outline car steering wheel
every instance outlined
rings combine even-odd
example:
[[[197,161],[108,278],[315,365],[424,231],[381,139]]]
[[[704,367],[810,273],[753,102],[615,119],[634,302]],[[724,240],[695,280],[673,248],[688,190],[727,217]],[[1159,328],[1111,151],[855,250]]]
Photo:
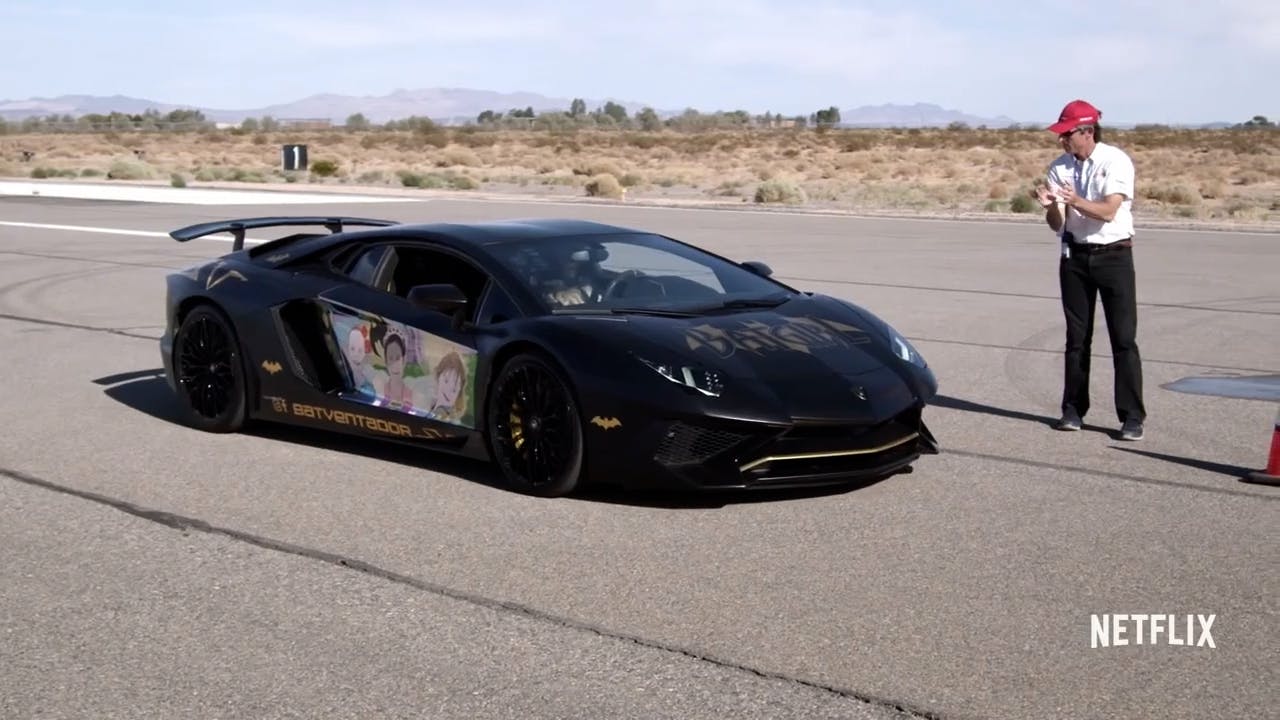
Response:
[[[630,269],[622,272],[615,277],[608,285],[601,294],[601,299],[604,300],[612,299],[615,291],[622,285],[631,280],[642,276],[644,274],[639,271],[634,269]]]

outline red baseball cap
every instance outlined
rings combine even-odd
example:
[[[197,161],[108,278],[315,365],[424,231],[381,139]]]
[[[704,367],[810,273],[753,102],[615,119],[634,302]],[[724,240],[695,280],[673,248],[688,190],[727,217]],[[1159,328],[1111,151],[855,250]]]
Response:
[[[1075,129],[1081,125],[1094,124],[1100,120],[1101,112],[1089,103],[1083,100],[1074,100],[1064,107],[1057,122],[1048,128],[1051,132],[1059,134]]]

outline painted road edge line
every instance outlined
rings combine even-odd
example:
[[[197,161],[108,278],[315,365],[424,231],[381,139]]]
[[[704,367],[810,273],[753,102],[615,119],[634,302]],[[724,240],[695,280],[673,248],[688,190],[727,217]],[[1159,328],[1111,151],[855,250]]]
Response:
[[[172,239],[167,232],[101,227],[53,224],[8,221],[0,221],[0,227],[14,227],[30,229],[52,230],[109,234]],[[201,237],[195,240],[210,240],[222,242],[232,242],[233,238],[229,234],[225,235],[220,234]],[[258,239],[246,238],[245,244],[259,244],[269,241],[266,239]]]

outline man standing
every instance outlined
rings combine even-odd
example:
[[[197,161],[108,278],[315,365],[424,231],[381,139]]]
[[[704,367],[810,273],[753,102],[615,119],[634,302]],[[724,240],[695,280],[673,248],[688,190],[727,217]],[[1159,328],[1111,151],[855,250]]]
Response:
[[[1066,325],[1064,388],[1058,430],[1079,430],[1089,407],[1089,374],[1096,299],[1101,298],[1112,351],[1115,376],[1114,403],[1121,426],[1121,440],[1142,440],[1145,417],[1141,361],[1136,338],[1137,314],[1133,249],[1134,223],[1131,209],[1135,185],[1135,168],[1129,156],[1117,147],[1101,142],[1100,111],[1082,99],[1068,103],[1049,130],[1057,135],[1064,151],[1048,168],[1048,186],[1039,185],[1032,194],[1046,210],[1045,221],[1061,238],[1059,273],[1061,299]]]

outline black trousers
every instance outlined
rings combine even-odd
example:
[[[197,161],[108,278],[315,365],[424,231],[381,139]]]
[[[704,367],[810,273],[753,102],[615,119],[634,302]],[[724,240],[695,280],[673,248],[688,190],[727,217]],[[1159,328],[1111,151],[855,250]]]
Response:
[[[1062,305],[1066,324],[1066,337],[1062,410],[1072,407],[1083,418],[1090,408],[1089,379],[1092,340],[1097,300],[1101,299],[1112,352],[1115,378],[1114,401],[1116,412],[1121,423],[1130,418],[1145,420],[1146,414],[1143,398],[1143,381],[1140,354],[1136,340],[1137,316],[1134,260],[1131,248],[1114,249],[1103,252],[1086,252],[1071,246],[1070,258],[1061,258],[1059,272]]]

